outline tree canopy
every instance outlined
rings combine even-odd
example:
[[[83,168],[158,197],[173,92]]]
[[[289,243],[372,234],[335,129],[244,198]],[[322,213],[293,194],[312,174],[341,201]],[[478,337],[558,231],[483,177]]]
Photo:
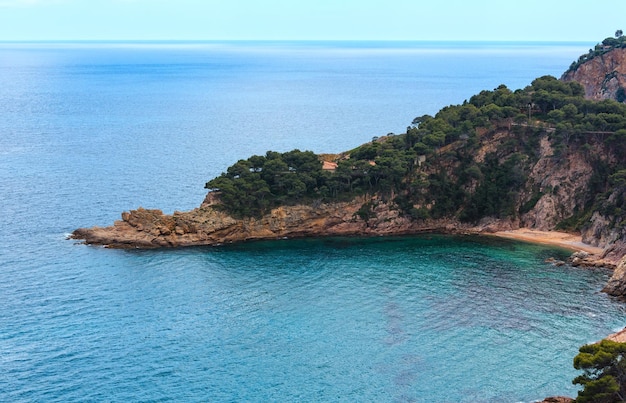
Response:
[[[579,353],[574,359],[574,367],[584,373],[574,379],[572,383],[582,385],[584,389],[578,392],[578,396],[575,401],[579,403],[593,402],[598,403],[609,403],[626,401],[626,343],[619,343],[608,340],[603,340],[598,343],[583,346],[579,349]]]
[[[626,36],[623,35],[623,31],[619,28],[615,33],[615,37],[609,37],[605,38],[602,42],[597,44],[593,49],[589,49],[588,53],[580,56],[578,60],[573,62],[570,66],[569,71],[575,71],[578,67],[584,63],[604,54],[616,48],[626,48]]]
[[[579,212],[580,218],[595,208],[613,216],[615,226],[626,221],[626,186],[618,173],[626,169],[626,105],[612,100],[594,101],[585,99],[582,86],[574,82],[563,82],[550,75],[536,78],[527,88],[512,91],[502,84],[493,90],[482,91],[461,104],[444,107],[435,116],[423,115],[414,118],[404,134],[383,136],[342,154],[335,159],[336,169],[323,170],[321,158],[312,152],[295,150],[283,153],[271,151],[238,161],[218,177],[206,183],[208,189],[220,192],[223,208],[237,217],[259,216],[280,205],[326,201],[350,200],[359,195],[375,195],[394,201],[402,213],[418,219],[447,217],[473,222],[487,216],[515,218],[531,209],[542,194],[538,189],[526,189],[523,197],[522,190],[534,161],[539,158],[539,140],[541,136],[548,137],[556,159],[565,158],[569,151],[601,146],[605,155],[601,159],[598,153],[586,153],[595,172]],[[495,148],[482,152],[483,143],[497,134],[502,137]],[[573,217],[564,225],[574,230],[583,222]]]

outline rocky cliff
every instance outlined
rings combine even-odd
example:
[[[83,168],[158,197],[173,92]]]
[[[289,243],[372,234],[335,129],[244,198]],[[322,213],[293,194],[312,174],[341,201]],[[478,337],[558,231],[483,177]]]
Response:
[[[600,54],[585,62],[574,66],[565,73],[560,79],[567,82],[574,81],[579,83],[584,87],[586,99],[601,100],[608,99],[626,103],[626,48],[616,48]],[[594,211],[582,232],[584,243],[605,247],[604,257],[610,260],[619,262],[609,282],[603,291],[609,294],[623,298],[626,298],[626,227],[614,224],[617,218],[613,215],[598,211]],[[617,198],[623,197],[623,192],[619,188],[607,197],[607,202],[612,202]]]
[[[579,152],[573,152],[561,158],[555,158],[553,149],[547,135],[541,137],[539,159],[532,167],[524,188],[525,195],[521,195],[521,200],[532,197],[530,193],[535,192],[540,195],[534,207],[521,216],[521,227],[543,230],[552,230],[565,219],[572,216],[574,212],[583,207],[584,200],[581,196],[587,191],[588,182],[592,175],[593,170],[587,159]]]
[[[542,230],[553,230],[570,217],[585,209],[585,205],[588,198],[584,195],[590,193],[589,185],[594,175],[593,163],[582,150],[576,150],[560,158],[555,158],[548,137],[541,137],[540,157],[537,163],[533,165],[522,195],[519,200],[529,199],[531,192],[538,192],[539,197],[535,205],[529,212],[522,215],[520,219],[520,227]],[[610,261],[616,262],[626,255],[626,228],[614,225],[616,217],[609,215],[600,211],[594,211],[585,222],[580,231],[584,243],[606,249],[602,257]],[[594,154],[604,163],[610,164],[609,152],[599,145]],[[619,196],[616,191],[607,198],[608,202]]]
[[[589,99],[597,100],[610,99],[622,102],[626,101],[626,48],[616,48],[604,53],[603,53],[569,70],[563,75],[561,79],[566,82],[575,81],[583,85],[585,92],[585,96]]]
[[[376,197],[367,198],[361,197],[348,202],[326,203],[278,207],[262,217],[256,218],[235,219],[218,208],[219,200],[211,192],[200,207],[187,212],[177,212],[172,215],[165,215],[159,210],[139,208],[122,214],[122,220],[116,221],[113,226],[103,228],[97,227],[76,229],[71,238],[84,240],[88,244],[101,245],[114,248],[148,248],[217,245],[253,240],[324,236],[374,236],[407,234],[428,231],[451,232],[461,232],[472,227],[454,221],[446,220],[435,220],[417,221],[401,215],[395,206]],[[365,205],[370,211],[367,219],[361,218],[358,213]],[[505,225],[497,229],[510,229]]]

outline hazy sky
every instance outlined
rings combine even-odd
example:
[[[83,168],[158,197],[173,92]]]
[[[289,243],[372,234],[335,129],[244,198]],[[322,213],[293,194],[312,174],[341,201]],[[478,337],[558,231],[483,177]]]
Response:
[[[0,40],[107,40],[135,39],[139,40],[232,39],[364,39],[391,40],[460,40],[589,41],[594,43],[614,34],[617,29],[626,30],[626,0],[473,0],[172,0],[0,0]]]

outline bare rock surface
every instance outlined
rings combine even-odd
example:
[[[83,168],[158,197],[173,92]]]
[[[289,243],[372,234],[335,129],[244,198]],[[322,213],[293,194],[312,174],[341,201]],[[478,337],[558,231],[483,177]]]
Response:
[[[275,239],[291,237],[353,236],[397,235],[429,231],[458,232],[471,228],[455,221],[441,220],[416,221],[402,215],[394,205],[377,199],[358,198],[350,202],[309,205],[281,206],[262,217],[236,219],[219,209],[215,202],[209,203],[205,200],[201,207],[187,212],[176,212],[171,215],[164,214],[159,210],[141,208],[122,213],[122,218],[109,227],[79,228],[72,233],[72,238],[84,240],[86,244],[101,245],[114,248],[147,248],[213,245],[263,239]],[[370,219],[363,219],[356,213],[365,203],[371,204],[372,212]]]
[[[575,69],[566,72],[561,79],[565,81],[576,81],[583,85],[586,98],[597,100],[610,99],[617,100],[620,89],[626,89],[626,49],[622,48],[616,48],[597,56],[590,60],[583,63]]]
[[[624,298],[626,297],[626,257],[623,257],[617,265],[612,275],[607,284],[602,291],[607,293],[607,294],[619,297]]]

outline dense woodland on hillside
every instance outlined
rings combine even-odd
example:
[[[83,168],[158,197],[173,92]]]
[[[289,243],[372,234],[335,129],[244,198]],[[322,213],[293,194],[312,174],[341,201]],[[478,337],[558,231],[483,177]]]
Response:
[[[324,170],[321,157],[309,151],[272,152],[238,161],[219,177],[207,182],[206,188],[219,192],[223,208],[236,217],[259,216],[280,205],[348,200],[360,195],[376,195],[384,200],[393,201],[403,214],[419,219],[451,217],[468,222],[475,222],[484,217],[517,217],[531,210],[542,195],[539,189],[526,189],[524,195],[520,194],[533,163],[539,158],[539,139],[547,134],[554,151],[552,158],[561,159],[574,152],[584,156],[593,167],[595,173],[588,184],[583,207],[560,224],[561,228],[574,229],[582,226],[593,210],[598,210],[614,218],[616,226],[626,218],[626,105],[612,100],[597,101],[585,100],[583,88],[577,83],[560,81],[550,75],[535,79],[527,88],[513,91],[502,85],[491,91],[482,91],[461,104],[445,107],[434,116],[425,115],[415,118],[404,134],[384,136],[338,156],[336,170]],[[481,158],[476,158],[479,151],[493,136],[504,133],[505,139]],[[371,205],[365,204],[359,213],[364,220],[374,213]]]

